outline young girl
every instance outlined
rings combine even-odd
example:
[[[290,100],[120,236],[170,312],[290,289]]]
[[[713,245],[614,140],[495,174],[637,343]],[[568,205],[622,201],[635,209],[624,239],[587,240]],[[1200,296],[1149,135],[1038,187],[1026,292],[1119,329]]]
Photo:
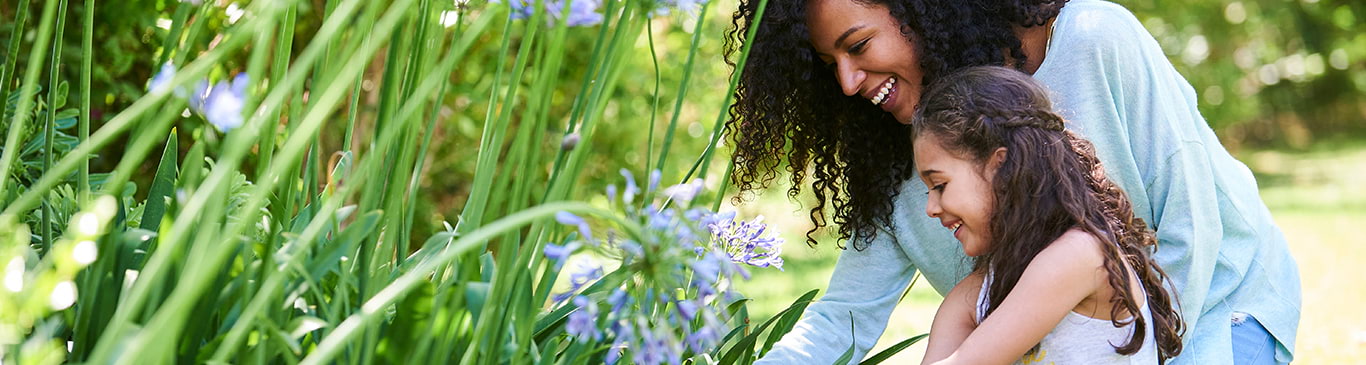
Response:
[[[925,212],[952,232],[967,255],[975,258],[973,271],[949,292],[936,315],[925,357],[925,363],[954,364],[1056,363],[1061,364],[1154,364],[1180,353],[1183,326],[1173,298],[1163,285],[1165,274],[1148,255],[1157,241],[1142,220],[1134,217],[1127,196],[1107,178],[1089,142],[1065,130],[1041,86],[1027,75],[1008,68],[986,66],[965,69],[940,79],[929,87],[913,120],[914,163],[920,178],[929,189]]]

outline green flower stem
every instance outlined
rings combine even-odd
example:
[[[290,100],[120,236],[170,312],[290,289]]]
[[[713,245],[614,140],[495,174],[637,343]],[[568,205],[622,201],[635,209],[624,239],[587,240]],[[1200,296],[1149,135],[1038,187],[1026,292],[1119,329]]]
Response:
[[[760,22],[765,11],[768,0],[759,0],[759,4],[747,34],[730,81],[729,90],[719,106],[719,111],[713,126],[713,133],[707,147],[682,181],[690,180],[695,175],[704,178],[713,153],[718,145],[722,134],[724,123],[727,118],[730,104],[746,65],[751,47]],[[728,183],[723,180],[722,184]]]
[[[19,51],[22,45],[24,30],[25,25],[29,11],[30,0],[20,0],[18,6],[14,21],[9,44],[6,53],[7,57],[0,71],[0,118],[3,118],[3,112],[7,110],[9,98],[11,81],[16,70]],[[3,183],[3,179],[7,179],[6,175],[0,175],[0,183]],[[1,193],[0,197],[4,197]]]
[[[8,126],[8,132],[4,150],[0,157],[0,179],[8,180],[10,175],[10,168],[22,147],[19,140],[20,134],[24,132],[26,123],[34,104],[33,97],[42,68],[34,65],[41,65],[46,59],[46,53],[49,41],[51,37],[53,22],[58,2],[49,1],[45,4],[37,35],[28,59],[30,64],[20,87],[20,95],[14,118]],[[16,202],[5,208],[5,212],[11,215],[16,215],[20,209],[13,209],[23,200],[22,196]],[[0,180],[0,197],[7,196],[5,189],[7,185]],[[14,40],[21,38],[22,28],[16,28]],[[46,189],[39,189],[45,195]],[[45,178],[54,175],[49,173]]]
[[[694,68],[697,52],[701,44],[701,37],[704,32],[703,27],[706,23],[706,15],[713,1],[707,1],[702,3],[693,33],[692,41],[685,64],[682,78],[680,82],[669,126],[666,132],[658,161],[654,168],[666,172],[667,157],[670,151],[680,116],[681,117],[683,104],[686,99]],[[687,183],[686,178],[679,183]]]
[[[582,115],[575,115],[570,118],[583,117],[577,121],[582,124],[577,128],[581,134],[581,145],[588,144],[592,139],[597,116],[601,115],[606,106],[606,101],[603,95],[608,94],[615,88],[621,65],[620,59],[629,53],[616,51],[633,40],[625,36],[627,29],[638,29],[640,18],[636,13],[643,11],[636,8],[634,1],[627,1],[621,11],[621,17],[607,45],[601,59],[595,60],[594,64],[601,64],[598,73],[585,82],[592,84],[583,101]],[[557,165],[544,201],[564,200],[576,181],[589,152],[587,148],[579,147],[569,152],[564,166]],[[576,122],[571,118],[571,125]]]
[[[78,142],[83,143],[90,138],[91,96],[91,85],[92,63],[94,58],[93,47],[93,29],[96,0],[85,0],[84,13],[84,29],[82,37],[82,64],[79,88],[81,92],[78,125]],[[89,181],[89,159],[85,158],[80,165],[78,176],[78,190],[79,198],[77,203],[81,206],[85,206],[89,199],[90,186]],[[0,106],[1,111],[4,106]]]
[[[619,11],[616,7],[618,1],[606,1],[604,12],[605,18],[599,28],[599,32],[595,39],[593,50],[585,74],[585,79],[596,80],[598,70],[603,63],[603,52],[608,34],[613,17],[607,15],[615,14]],[[586,98],[579,97],[575,101],[571,107],[569,122],[565,131],[566,135],[578,131],[578,122],[581,117]],[[556,154],[554,165],[551,169],[550,177],[546,185],[553,187],[557,185],[562,167],[567,162],[568,152],[560,149]],[[586,81],[581,84],[577,95],[586,95],[595,83]],[[541,201],[548,201],[553,189],[547,189]],[[586,148],[588,140],[581,136],[579,149]]]
[[[67,5],[67,0],[58,0],[58,10],[56,18],[55,33],[53,40],[53,52],[49,70],[49,84],[46,110],[48,116],[43,124],[44,136],[44,152],[42,168],[45,174],[54,162],[54,142],[57,102],[61,77],[60,70],[61,63]],[[44,199],[42,206],[42,213],[40,223],[42,237],[41,252],[44,256],[48,253],[54,240],[52,224],[53,216],[52,203]],[[27,110],[19,109],[15,113],[27,113]],[[65,94],[59,97],[65,98]]]
[[[652,153],[654,146],[654,132],[656,128],[656,123],[658,108],[658,104],[660,96],[661,74],[653,34],[654,33],[652,23],[648,19],[645,23],[646,28],[645,32],[647,36],[647,43],[653,68],[654,81],[654,88],[651,99],[650,114],[647,135],[647,140],[644,150],[646,151],[645,162],[645,172],[649,173],[660,167],[652,165]]]

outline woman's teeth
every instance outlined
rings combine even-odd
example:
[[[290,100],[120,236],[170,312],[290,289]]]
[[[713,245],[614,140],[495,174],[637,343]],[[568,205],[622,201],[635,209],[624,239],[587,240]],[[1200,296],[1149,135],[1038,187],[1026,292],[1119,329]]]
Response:
[[[887,80],[883,85],[879,92],[871,101],[875,105],[880,105],[885,102],[896,81],[897,80],[893,77]]]

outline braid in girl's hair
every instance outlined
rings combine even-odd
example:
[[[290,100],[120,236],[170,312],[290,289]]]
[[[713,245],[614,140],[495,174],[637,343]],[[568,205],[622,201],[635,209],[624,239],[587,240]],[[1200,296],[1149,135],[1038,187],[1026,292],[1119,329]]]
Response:
[[[1142,220],[1133,216],[1131,204],[1122,190],[1107,178],[1091,143],[1063,128],[1063,119],[1054,112],[1045,92],[1031,77],[1012,69],[991,66],[968,68],[944,77],[927,88],[912,123],[914,136],[930,135],[947,150],[983,164],[998,148],[1005,147],[1007,156],[994,173],[990,236],[993,243],[976,260],[974,269],[990,272],[994,277],[986,292],[986,312],[988,317],[1003,301],[1035,256],[1069,229],[1081,228],[1100,240],[1108,284],[1116,291],[1111,310],[1114,326],[1133,325],[1134,333],[1128,343],[1116,344],[1116,352],[1129,355],[1138,351],[1145,340],[1145,328],[1152,325],[1159,356],[1165,361],[1181,352],[1181,334],[1185,331],[1174,299],[1163,285],[1166,275],[1149,255],[1157,240]],[[1145,289],[1153,323],[1147,323],[1141,315],[1141,296],[1130,287],[1129,267],[1133,269]],[[1131,314],[1130,319],[1118,320],[1125,313]]]

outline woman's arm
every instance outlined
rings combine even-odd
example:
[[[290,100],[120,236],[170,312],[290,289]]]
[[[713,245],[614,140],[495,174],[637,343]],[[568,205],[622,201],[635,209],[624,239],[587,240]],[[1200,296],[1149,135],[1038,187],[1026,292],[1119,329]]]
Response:
[[[956,285],[944,299],[935,316],[931,329],[926,352],[921,363],[931,363],[944,359],[954,352],[972,332],[977,325],[975,318],[977,304],[984,277],[983,273],[973,273]]]
[[[1071,311],[1083,300],[1095,293],[1106,281],[1099,241],[1089,234],[1074,229],[1065,234],[1042,251],[1031,261],[1018,282],[998,308],[964,339],[962,343],[948,357],[934,364],[1009,364],[1017,360],[1038,343]]]
[[[757,364],[832,364],[854,343],[855,347],[854,360],[860,359],[870,351],[884,331],[889,317],[914,274],[916,269],[891,233],[879,231],[870,246],[861,251],[853,249],[843,250],[824,296],[809,306],[800,320]]]

